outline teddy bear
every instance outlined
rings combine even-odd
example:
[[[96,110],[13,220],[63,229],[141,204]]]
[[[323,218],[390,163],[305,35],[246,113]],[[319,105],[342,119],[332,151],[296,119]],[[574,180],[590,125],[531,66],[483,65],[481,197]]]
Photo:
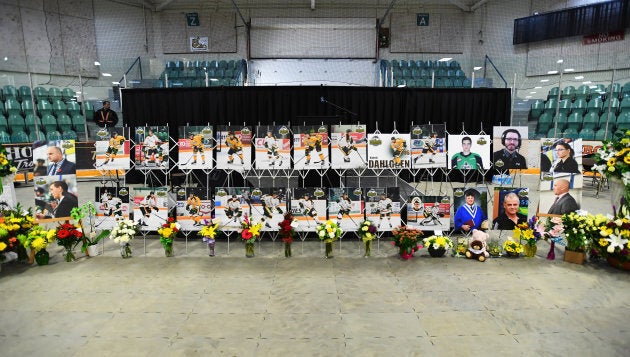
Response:
[[[486,232],[480,230],[474,229],[470,238],[469,239],[469,245],[468,249],[465,254],[467,258],[473,259],[477,259],[482,262],[483,262],[489,257],[489,253],[487,251],[487,244],[486,242],[489,236]]]

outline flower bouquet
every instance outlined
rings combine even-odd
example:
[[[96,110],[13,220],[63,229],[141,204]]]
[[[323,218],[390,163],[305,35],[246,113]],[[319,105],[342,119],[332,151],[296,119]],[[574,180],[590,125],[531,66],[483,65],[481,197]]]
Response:
[[[419,238],[424,234],[421,230],[417,230],[409,227],[404,226],[400,226],[392,230],[393,237],[392,242],[395,246],[399,247],[399,253],[402,259],[408,260],[412,258],[415,251],[417,251],[423,247],[419,242]]]
[[[335,220],[328,220],[316,227],[316,231],[318,236],[320,240],[324,241],[325,245],[325,258],[332,258],[333,242],[341,237],[343,232]]]
[[[35,225],[29,230],[27,234],[21,234],[16,237],[25,248],[30,248],[31,253],[29,257],[29,264],[31,264],[35,261],[37,261],[38,265],[44,265],[48,264],[49,258],[49,254],[46,250],[46,247],[55,240],[56,234],[55,229],[46,230],[41,225]]]
[[[166,257],[174,257],[173,246],[173,242],[175,238],[181,227],[179,223],[175,222],[174,217],[168,217],[167,221],[158,229],[158,233],[160,237],[160,241],[164,248]]]
[[[550,249],[547,255],[547,260],[555,260],[555,244],[565,245],[563,240],[560,236],[564,231],[564,227],[562,223],[562,218],[557,216],[542,219],[537,217],[532,217],[534,233],[540,238],[550,242]]]
[[[202,236],[202,241],[208,244],[209,255],[211,257],[215,256],[215,239],[216,235],[219,231],[220,220],[216,220],[216,222],[212,219],[208,220],[205,220],[202,229],[198,233],[198,235]]]
[[[518,239],[519,243],[525,241],[523,248],[526,257],[534,257],[537,251],[537,243],[541,236],[534,229],[537,219],[534,215],[528,222],[517,224],[513,230],[513,234],[512,239]]]
[[[524,250],[523,245],[518,242],[511,239],[509,239],[505,241],[503,245],[503,249],[509,257],[519,257],[520,255]]]
[[[11,177],[16,174],[17,168],[12,160],[9,160],[7,154],[6,149],[2,146],[0,146],[0,178]],[[4,181],[0,184],[0,195],[3,191]]]
[[[368,257],[371,256],[371,244],[373,240],[376,236],[377,228],[372,221],[368,220],[364,220],[360,225],[358,229],[357,233],[363,242],[365,247],[364,252],[364,257]]]
[[[285,249],[285,257],[291,257],[291,245],[295,234],[295,230],[298,226],[298,220],[294,218],[291,212],[287,212],[284,216],[284,220],[278,223],[280,228],[279,230],[279,234],[281,238],[284,243]]]
[[[595,164],[592,168],[608,178],[611,182],[616,181],[621,182],[623,186],[623,193],[619,202],[614,202],[614,205],[619,204],[619,213],[626,215],[630,214],[630,129],[622,134],[616,133],[612,139],[603,141],[602,146],[595,155]]]
[[[118,221],[117,225],[109,233],[109,238],[120,245],[120,253],[122,258],[130,258],[132,253],[131,249],[130,242],[134,237],[137,233],[139,229],[138,224],[133,221],[129,219],[124,219]]]
[[[262,223],[255,223],[250,220],[247,214],[245,214],[243,221],[241,225],[242,226],[241,237],[245,244],[246,252],[246,257],[250,258],[255,256],[254,249],[254,244],[257,238],[260,237],[262,227]]]
[[[491,257],[500,257],[501,255],[501,246],[498,240],[496,239],[490,239],[490,240],[487,244],[487,250]]]
[[[599,235],[592,235],[590,245],[591,258],[602,258],[607,260],[609,264],[616,268],[630,270],[630,219],[627,215],[626,217],[611,217],[602,222],[599,217],[594,220],[596,225],[600,230]]]
[[[66,250],[65,258],[66,262],[70,262],[76,259],[73,250],[78,243],[82,241],[83,235],[81,228],[74,225],[70,223],[62,223],[57,227],[56,236],[58,245],[63,246]]]
[[[14,209],[8,209],[0,211],[0,242],[5,243],[0,245],[0,252],[6,253],[11,251],[16,253],[18,261],[25,261],[29,258],[25,248],[18,238],[21,235],[26,235],[30,229],[34,226],[34,219],[30,208],[27,210],[23,210],[19,202]],[[4,255],[0,255],[0,259],[4,258]]]
[[[433,235],[423,239],[424,246],[428,248],[429,253],[431,257],[440,257],[444,255],[447,249],[453,249],[453,242],[449,237],[445,236],[440,236]]]

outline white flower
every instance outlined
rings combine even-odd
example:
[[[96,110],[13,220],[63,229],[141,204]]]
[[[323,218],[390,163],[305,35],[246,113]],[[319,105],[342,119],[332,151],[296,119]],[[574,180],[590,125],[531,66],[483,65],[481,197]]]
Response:
[[[608,253],[613,253],[616,247],[618,247],[623,250],[624,245],[628,243],[628,239],[622,239],[621,236],[615,235],[616,234],[611,234],[608,239],[607,237],[606,240],[611,243],[610,244],[607,249]]]
[[[319,236],[321,237],[325,237],[326,231],[324,230],[320,230],[319,232]]]
[[[336,231],[330,231],[332,232],[328,232],[330,233],[328,234],[330,238],[334,238],[336,233],[334,232]]]
[[[290,226],[294,228],[297,228],[299,225],[299,221],[296,219],[295,219],[291,222]]]

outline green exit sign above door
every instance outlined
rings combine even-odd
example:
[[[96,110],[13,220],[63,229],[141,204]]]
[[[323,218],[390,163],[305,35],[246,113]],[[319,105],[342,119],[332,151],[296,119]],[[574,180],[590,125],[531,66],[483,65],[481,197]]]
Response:
[[[186,13],[187,22],[188,26],[199,26],[199,20],[198,13]]]
[[[417,13],[417,26],[429,26],[429,14],[427,13]]]

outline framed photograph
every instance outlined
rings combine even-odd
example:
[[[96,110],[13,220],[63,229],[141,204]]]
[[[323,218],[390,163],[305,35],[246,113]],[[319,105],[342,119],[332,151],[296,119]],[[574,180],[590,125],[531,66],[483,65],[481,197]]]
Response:
[[[453,193],[454,217],[454,229],[461,232],[466,233],[470,232],[474,229],[485,229],[489,228],[488,220],[487,201],[487,188],[484,186],[461,188],[455,188]]]
[[[365,220],[363,206],[364,208],[363,192],[361,188],[329,188],[329,202],[328,211],[330,219],[336,219],[341,229],[345,231],[356,231],[364,220]]]
[[[204,187],[181,187],[176,192],[176,197],[177,205],[176,210],[177,220],[180,224],[182,230],[189,231],[199,231],[203,227],[204,223],[212,218],[212,213],[213,203],[211,198],[209,189]]]
[[[168,169],[169,165],[169,135],[167,126],[149,126],[145,127],[136,127],[135,132],[135,157],[134,157],[136,168],[141,170],[160,169]]]
[[[95,196],[94,200],[96,209],[95,228],[102,229],[110,229],[114,228],[119,220],[130,218],[130,211],[129,202],[130,192],[129,187],[95,187]]]
[[[70,219],[72,209],[78,207],[78,195],[76,175],[57,175],[36,177],[34,181],[35,214],[38,219],[63,218]]]
[[[76,176],[76,157],[75,140],[58,140],[49,142],[40,141],[33,144],[33,161],[36,163],[42,163],[41,167],[37,164],[34,172],[35,176],[48,176],[55,177],[59,180],[62,176],[71,175]]]
[[[233,126],[217,126],[215,138],[217,142],[216,150],[216,162],[217,168],[225,170],[232,170],[240,172],[252,169],[252,155],[251,151],[253,132],[251,127]]]
[[[490,135],[448,135],[448,145],[449,169],[470,170],[488,170],[490,167]]]
[[[407,225],[416,228],[424,230],[450,230],[450,215],[451,201],[450,197],[442,196],[411,195],[408,199],[406,207],[407,213]]]
[[[560,138],[543,138],[541,141],[541,157],[540,162],[541,176],[543,179],[551,174],[556,177],[559,175],[582,174],[582,139]]]
[[[329,142],[328,127],[325,125],[307,125],[305,126],[292,126],[293,136],[294,159],[293,164],[295,170],[321,169],[326,169],[330,167],[329,156]]]
[[[331,168],[336,169],[361,169],[367,167],[367,136],[364,125],[333,125],[331,128]]]
[[[570,180],[565,177],[560,177],[553,180],[551,191],[541,191],[540,194],[539,206],[537,211],[537,215],[561,215],[575,211],[581,208],[582,192],[582,188],[572,188]]]
[[[493,212],[493,219],[491,229],[498,230],[513,230],[519,224],[528,222],[529,188],[511,188],[497,187],[494,189]]]
[[[214,202],[215,206],[215,218],[221,220],[220,227],[223,230],[229,231],[240,230],[242,227],[243,220],[245,215],[251,216],[252,212],[252,208],[251,189],[248,187],[215,187],[215,194]]]
[[[373,221],[379,232],[390,231],[394,228],[398,227],[402,224],[401,217],[400,189],[397,187],[375,187],[371,188],[364,188],[366,219]]]
[[[211,170],[214,166],[213,152],[215,145],[214,134],[213,127],[209,126],[180,126],[178,129],[179,134],[178,143],[179,154],[178,165],[181,170],[199,169],[204,169]]]
[[[416,169],[441,167],[442,168],[447,167],[446,138],[446,124],[427,124],[425,125],[417,125],[412,127],[410,136],[411,142],[411,148],[412,168]]]
[[[316,227],[320,224],[325,222],[327,218],[327,194],[322,188],[310,188],[292,188],[291,210],[294,217],[298,220],[299,224],[295,231],[305,231],[312,232],[316,231]]]
[[[254,140],[255,150],[255,168],[261,170],[291,169],[291,132],[288,127],[284,126],[260,126],[256,127],[256,136]]]
[[[251,216],[254,221],[263,222],[262,231],[278,231],[279,229],[278,223],[279,223],[284,219],[284,215],[287,211],[287,198],[288,192],[286,188],[282,187],[276,187],[272,188],[254,188],[251,193],[251,199],[252,203]]]
[[[368,134],[368,167],[375,170],[390,169],[407,169],[411,168],[410,134],[382,134]]]
[[[111,128],[101,128],[97,133],[98,140],[95,143],[95,162],[94,166],[98,169],[107,170],[115,170],[119,169],[126,170],[130,169],[130,142],[129,138],[130,132],[130,128],[126,127],[115,127]]]
[[[527,169],[527,146],[522,144],[528,137],[528,126],[516,127],[498,126],[493,128],[493,150],[492,161],[495,168],[500,171],[506,171],[510,169]]]
[[[139,187],[134,189],[133,194],[134,220],[135,221],[140,224],[141,230],[147,230],[151,231],[156,230],[167,222],[168,214],[168,187],[157,187],[153,188],[147,187]]]

